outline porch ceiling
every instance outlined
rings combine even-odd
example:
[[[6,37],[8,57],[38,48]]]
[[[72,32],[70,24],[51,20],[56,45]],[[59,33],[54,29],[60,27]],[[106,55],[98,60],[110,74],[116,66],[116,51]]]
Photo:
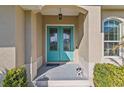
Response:
[[[61,13],[64,15],[71,16],[69,15],[76,16],[80,13],[86,14],[87,12],[88,11],[82,8],[83,7],[76,5],[78,6],[74,5],[22,5],[21,7],[25,10],[32,10],[37,13],[37,12],[41,12],[43,16],[44,15],[58,15],[60,12],[60,7],[61,9]]]

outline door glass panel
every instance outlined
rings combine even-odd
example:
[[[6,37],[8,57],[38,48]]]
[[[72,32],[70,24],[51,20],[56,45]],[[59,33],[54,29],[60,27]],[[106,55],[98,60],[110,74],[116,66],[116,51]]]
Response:
[[[71,33],[71,29],[67,28],[64,28],[63,35],[63,41],[64,51],[70,51],[70,45]]]
[[[57,50],[58,41],[57,38],[57,28],[50,28],[50,50],[55,51]]]

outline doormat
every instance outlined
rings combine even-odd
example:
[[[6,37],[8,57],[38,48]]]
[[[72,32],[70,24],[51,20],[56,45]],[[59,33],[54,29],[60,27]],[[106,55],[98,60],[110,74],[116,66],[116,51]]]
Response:
[[[61,64],[46,64],[46,66],[59,66]]]

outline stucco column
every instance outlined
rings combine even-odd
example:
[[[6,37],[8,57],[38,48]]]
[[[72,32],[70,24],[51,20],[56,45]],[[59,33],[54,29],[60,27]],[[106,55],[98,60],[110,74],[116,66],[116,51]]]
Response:
[[[25,65],[26,63],[25,67],[26,65],[27,76],[29,83],[31,80],[31,69],[30,68],[32,60],[32,54],[31,56],[32,50],[32,36],[31,23],[31,11],[25,11],[25,22],[26,26],[25,31],[25,56],[26,54],[25,59]]]
[[[89,29],[88,33],[89,37],[89,77],[91,85],[93,85],[93,72],[95,64],[100,62],[101,61],[102,53],[101,54],[102,48],[102,41],[101,26],[101,6],[89,6],[88,19],[89,17]]]

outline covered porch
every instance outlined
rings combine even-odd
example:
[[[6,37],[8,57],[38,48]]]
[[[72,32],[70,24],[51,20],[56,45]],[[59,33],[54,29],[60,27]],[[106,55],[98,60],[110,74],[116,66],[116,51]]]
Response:
[[[45,5],[47,6],[34,7],[33,5],[32,11],[30,11],[31,7],[26,6],[22,6],[26,11],[27,22],[29,22],[27,18],[31,17],[31,42],[30,42],[32,47],[31,50],[32,60],[31,58],[30,73],[31,79],[37,86],[37,82],[46,81],[61,81],[65,80],[66,81],[70,81],[77,80],[77,82],[84,80],[89,80],[89,70],[88,41],[88,30],[89,23],[88,25],[89,20],[88,13],[89,7],[85,6],[62,5],[53,5],[55,6],[49,5]],[[65,36],[65,39],[69,39],[66,41],[65,48],[64,46],[65,40],[63,43],[64,38]],[[51,49],[55,50],[60,49],[57,52],[49,51]],[[73,29],[69,30],[63,30],[69,27]],[[62,19],[59,19],[60,15],[61,14]],[[55,31],[52,31],[53,27]],[[56,32],[54,35],[53,33],[54,32]],[[67,37],[66,33],[67,34],[69,35]],[[52,34],[50,35],[51,31]],[[67,57],[63,56],[66,55]],[[28,27],[27,30],[29,30]],[[70,32],[72,31],[73,33]]]

